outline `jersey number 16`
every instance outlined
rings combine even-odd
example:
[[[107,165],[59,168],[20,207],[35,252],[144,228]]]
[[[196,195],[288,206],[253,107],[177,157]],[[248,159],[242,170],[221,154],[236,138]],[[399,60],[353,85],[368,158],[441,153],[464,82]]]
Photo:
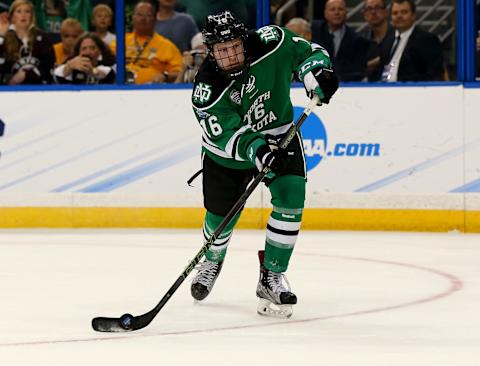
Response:
[[[220,124],[216,122],[219,120],[216,116],[212,115],[207,120],[203,119],[201,119],[199,123],[205,132],[206,135],[211,138],[213,134],[213,136],[219,136],[223,131]],[[208,128],[207,125],[207,121],[208,123]]]

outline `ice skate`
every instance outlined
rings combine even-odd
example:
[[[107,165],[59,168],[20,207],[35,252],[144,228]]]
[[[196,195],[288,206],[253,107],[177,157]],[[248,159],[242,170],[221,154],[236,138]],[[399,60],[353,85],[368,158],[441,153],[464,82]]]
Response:
[[[198,271],[192,282],[191,291],[192,297],[196,300],[200,301],[206,298],[210,293],[223,265],[223,261],[215,262],[206,259],[197,267]]]
[[[291,317],[293,313],[292,305],[297,304],[297,298],[295,294],[290,291],[290,287],[288,281],[283,273],[275,273],[265,268],[262,263],[263,261],[263,253],[262,251],[258,253],[261,260],[259,281],[257,287],[256,294],[259,299],[259,303],[257,309],[258,314],[267,316],[285,318]],[[287,286],[286,288],[283,282],[285,280]]]

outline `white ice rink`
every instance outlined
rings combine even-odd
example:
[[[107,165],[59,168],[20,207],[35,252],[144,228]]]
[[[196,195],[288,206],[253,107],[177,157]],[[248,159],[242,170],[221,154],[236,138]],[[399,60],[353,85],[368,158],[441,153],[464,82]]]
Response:
[[[288,278],[299,299],[290,320],[265,318],[257,315],[255,291],[258,273],[256,250],[262,247],[264,233],[260,231],[235,231],[222,274],[209,298],[195,305],[189,294],[190,276],[148,327],[134,333],[114,334],[95,333],[90,327],[91,319],[96,316],[119,316],[127,311],[137,315],[150,309],[159,301],[200,247],[201,231],[145,230],[62,230],[12,231],[2,230],[0,237],[0,366],[145,365],[320,365],[427,366],[480,365],[480,235],[451,234],[354,232],[301,232],[288,272]]]

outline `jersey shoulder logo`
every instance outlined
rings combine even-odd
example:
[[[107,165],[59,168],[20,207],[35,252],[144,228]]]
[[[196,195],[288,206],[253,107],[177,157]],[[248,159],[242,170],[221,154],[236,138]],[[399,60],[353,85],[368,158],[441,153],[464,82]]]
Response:
[[[230,96],[231,101],[238,105],[242,104],[241,103],[241,96],[239,91],[234,89],[234,90],[231,91]]]
[[[256,31],[257,34],[259,34],[261,41],[265,43],[266,44],[272,41],[278,41],[280,37],[279,33],[277,29],[271,26],[264,26]]]
[[[193,93],[193,97],[194,101],[200,104],[204,104],[210,100],[212,94],[211,85],[205,84],[201,82],[199,83],[198,83]]]

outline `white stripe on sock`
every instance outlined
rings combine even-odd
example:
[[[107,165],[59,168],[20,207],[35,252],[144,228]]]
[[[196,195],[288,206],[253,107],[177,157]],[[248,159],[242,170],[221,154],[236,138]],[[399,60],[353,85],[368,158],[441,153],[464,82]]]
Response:
[[[275,233],[267,229],[266,236],[267,238],[279,243],[291,246],[293,247],[295,244],[298,235],[283,235]]]
[[[292,231],[296,231],[300,230],[301,222],[293,222],[281,221],[276,219],[272,217],[270,217],[267,223],[271,226],[281,230]]]

